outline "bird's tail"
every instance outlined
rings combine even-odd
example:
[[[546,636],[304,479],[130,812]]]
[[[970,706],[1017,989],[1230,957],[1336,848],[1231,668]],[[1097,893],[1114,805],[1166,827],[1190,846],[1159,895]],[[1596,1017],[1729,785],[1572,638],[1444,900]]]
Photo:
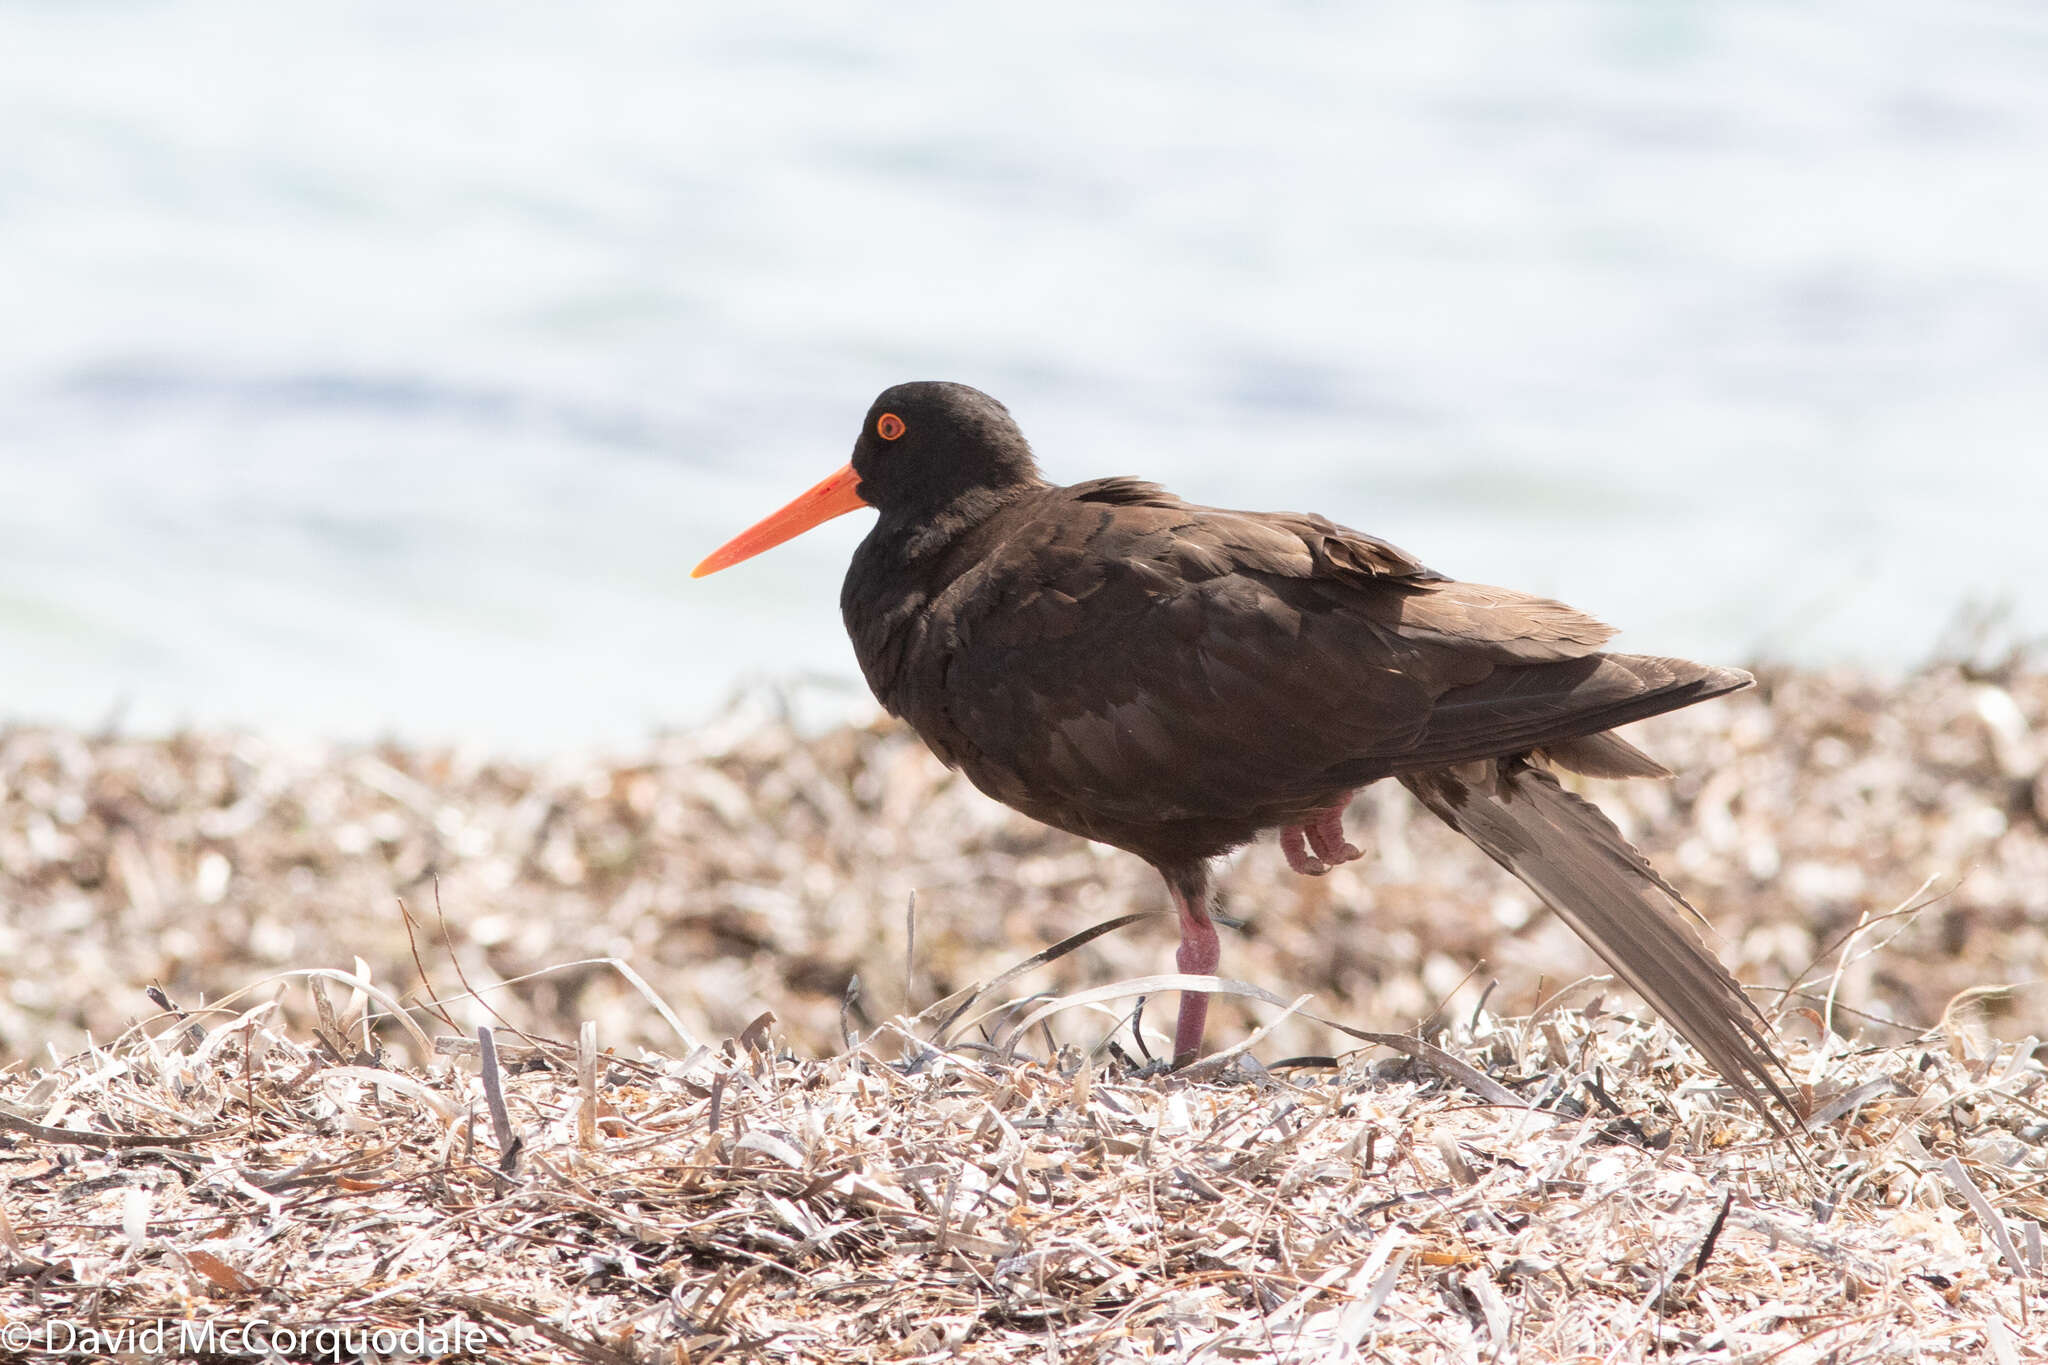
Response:
[[[1767,1095],[1797,1119],[1800,1111],[1778,1079],[1791,1080],[1767,1035],[1769,1025],[1694,927],[1698,913],[1659,875],[1596,806],[1564,790],[1550,774],[1516,757],[1401,775],[1400,779],[1426,806],[1536,892],[1634,989],[1679,1031],[1782,1134],[1785,1130],[1768,1106]]]

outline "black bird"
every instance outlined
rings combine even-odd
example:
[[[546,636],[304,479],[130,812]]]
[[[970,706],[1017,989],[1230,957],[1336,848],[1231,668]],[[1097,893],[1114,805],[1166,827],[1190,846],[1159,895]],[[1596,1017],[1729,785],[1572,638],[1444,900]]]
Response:
[[[1181,971],[1211,975],[1221,954],[1209,907],[1210,860],[1273,830],[1292,869],[1314,876],[1360,855],[1342,834],[1341,815],[1358,788],[1389,776],[1537,893],[1774,1124],[1765,1095],[1796,1114],[1764,1019],[1689,922],[1698,915],[1596,807],[1560,787],[1553,767],[1601,778],[1669,775],[1612,729],[1751,685],[1748,673],[1673,659],[1600,652],[1612,628],[1555,600],[1444,578],[1392,544],[1313,515],[1248,513],[1193,505],[1154,484],[1123,476],[1058,487],[1042,477],[1023,433],[1000,402],[966,385],[920,381],[886,389],[870,408],[848,465],[703,560],[692,576],[713,573],[857,507],[880,513],[845,576],[840,606],[862,670],[877,699],[986,794],[1042,822],[1137,854],[1161,872],[1179,913]],[[1208,996],[1184,993],[1175,1036],[1176,1063],[1199,1055]]]

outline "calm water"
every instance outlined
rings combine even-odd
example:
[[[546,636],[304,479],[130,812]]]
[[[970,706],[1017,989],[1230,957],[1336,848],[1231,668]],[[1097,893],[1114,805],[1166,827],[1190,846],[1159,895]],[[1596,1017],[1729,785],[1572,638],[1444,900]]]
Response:
[[[1402,14],[1336,6],[686,6],[153,4],[0,2],[0,717],[159,728],[187,720],[329,735],[468,739],[532,750],[634,739],[702,716],[745,678],[853,674],[835,597],[855,518],[705,582],[685,577],[702,552],[842,461],[872,393],[905,377],[959,378],[1008,401],[1058,478],[1139,471],[1222,505],[1319,510],[1402,543],[1447,572],[1557,593],[1626,627],[1624,646],[1724,659],[1915,661],[1966,601],[2008,600],[2018,629],[2048,633],[2041,534],[2048,476],[2048,9],[2034,3],[1440,4]]]

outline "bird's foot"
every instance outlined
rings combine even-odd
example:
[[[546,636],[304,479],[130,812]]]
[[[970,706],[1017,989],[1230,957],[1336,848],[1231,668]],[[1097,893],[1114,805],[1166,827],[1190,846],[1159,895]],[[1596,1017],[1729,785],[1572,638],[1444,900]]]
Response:
[[[1280,844],[1288,865],[1294,873],[1310,876],[1321,876],[1329,871],[1329,865],[1309,851],[1306,840],[1306,828],[1303,824],[1284,827],[1280,834]]]
[[[1280,835],[1281,847],[1290,869],[1302,875],[1321,876],[1334,867],[1361,857],[1363,852],[1344,838],[1342,817],[1350,799],[1348,793],[1345,798],[1318,812],[1308,822],[1283,828]]]

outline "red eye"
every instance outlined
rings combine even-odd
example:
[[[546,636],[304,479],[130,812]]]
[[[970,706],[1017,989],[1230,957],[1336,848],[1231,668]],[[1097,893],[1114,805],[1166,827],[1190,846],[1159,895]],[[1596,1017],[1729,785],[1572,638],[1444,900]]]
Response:
[[[878,418],[876,426],[877,435],[884,440],[893,441],[901,437],[906,429],[903,420],[894,413],[885,413]]]

